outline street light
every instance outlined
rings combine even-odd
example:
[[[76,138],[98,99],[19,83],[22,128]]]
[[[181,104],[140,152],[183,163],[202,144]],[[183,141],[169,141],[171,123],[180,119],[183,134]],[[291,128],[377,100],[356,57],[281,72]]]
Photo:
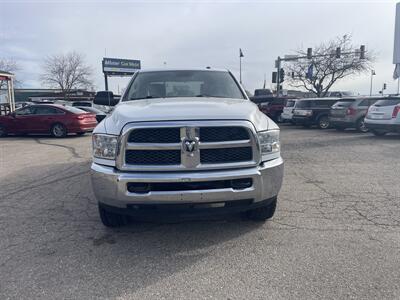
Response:
[[[370,90],[370,96],[372,96],[372,90],[373,76],[375,76],[376,75],[375,70],[371,70],[371,75]]]

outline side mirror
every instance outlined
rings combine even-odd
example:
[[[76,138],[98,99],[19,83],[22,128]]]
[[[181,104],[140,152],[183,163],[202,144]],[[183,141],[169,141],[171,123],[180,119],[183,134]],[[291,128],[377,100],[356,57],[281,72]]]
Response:
[[[114,105],[118,104],[119,100],[114,97],[113,92],[109,91],[100,91],[96,93],[93,103],[99,105],[112,106],[116,106]]]

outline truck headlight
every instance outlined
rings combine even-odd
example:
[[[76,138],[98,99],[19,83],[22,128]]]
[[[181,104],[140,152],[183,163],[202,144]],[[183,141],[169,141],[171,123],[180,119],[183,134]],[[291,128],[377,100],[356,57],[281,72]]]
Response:
[[[271,130],[267,131],[263,131],[258,133],[258,138],[259,140],[262,159],[262,161],[265,161],[279,157],[280,153],[280,146],[279,135],[280,131],[278,130]]]
[[[93,134],[92,137],[93,153],[94,157],[106,159],[115,159],[116,157],[117,150],[118,144],[118,138],[119,137],[110,135],[102,134]]]

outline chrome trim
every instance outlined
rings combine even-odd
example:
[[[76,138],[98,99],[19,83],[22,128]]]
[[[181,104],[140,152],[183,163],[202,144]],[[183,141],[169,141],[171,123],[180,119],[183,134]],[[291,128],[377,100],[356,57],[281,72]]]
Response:
[[[283,177],[283,172],[284,166],[282,158],[276,159],[263,163],[258,166],[241,169],[206,171],[172,172],[122,172],[112,167],[104,166],[92,163],[91,170],[91,179],[94,193],[97,200],[102,203],[117,207],[125,208],[128,204],[173,203],[202,203],[222,201],[233,201],[247,199],[253,199],[257,202],[277,196],[281,188]],[[239,179],[242,178],[252,178],[253,184],[251,187],[241,190],[235,190],[230,188],[203,190],[179,191],[152,192],[145,194],[130,193],[127,189],[127,183],[132,182],[164,182],[162,183],[190,182]]]
[[[219,121],[205,120],[203,121],[176,121],[154,122],[146,122],[128,123],[123,129],[119,139],[116,166],[119,170],[126,171],[174,171],[197,170],[208,170],[223,169],[242,168],[256,166],[261,162],[259,141],[255,128],[251,122],[243,120],[225,120]],[[131,165],[125,163],[125,149],[150,150],[181,150],[181,165]],[[200,149],[207,149],[230,148],[241,147],[245,147],[250,145],[253,151],[252,155],[253,159],[251,161],[235,163],[203,164],[200,163]],[[180,131],[181,143],[128,143],[129,134],[132,130],[146,128],[173,128],[180,127]],[[202,142],[198,140],[200,127],[228,127],[235,126],[247,128],[250,138],[249,140],[214,142]],[[189,153],[183,150],[182,144],[185,138],[196,141],[195,151]]]

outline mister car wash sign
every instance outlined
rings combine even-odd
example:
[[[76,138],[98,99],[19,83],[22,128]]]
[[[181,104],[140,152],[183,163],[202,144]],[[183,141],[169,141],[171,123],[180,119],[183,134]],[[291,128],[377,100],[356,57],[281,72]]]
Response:
[[[134,73],[141,68],[141,64],[140,60],[130,60],[126,59],[110,58],[103,58],[102,65],[103,69],[103,73],[107,74],[108,75],[130,75]]]

